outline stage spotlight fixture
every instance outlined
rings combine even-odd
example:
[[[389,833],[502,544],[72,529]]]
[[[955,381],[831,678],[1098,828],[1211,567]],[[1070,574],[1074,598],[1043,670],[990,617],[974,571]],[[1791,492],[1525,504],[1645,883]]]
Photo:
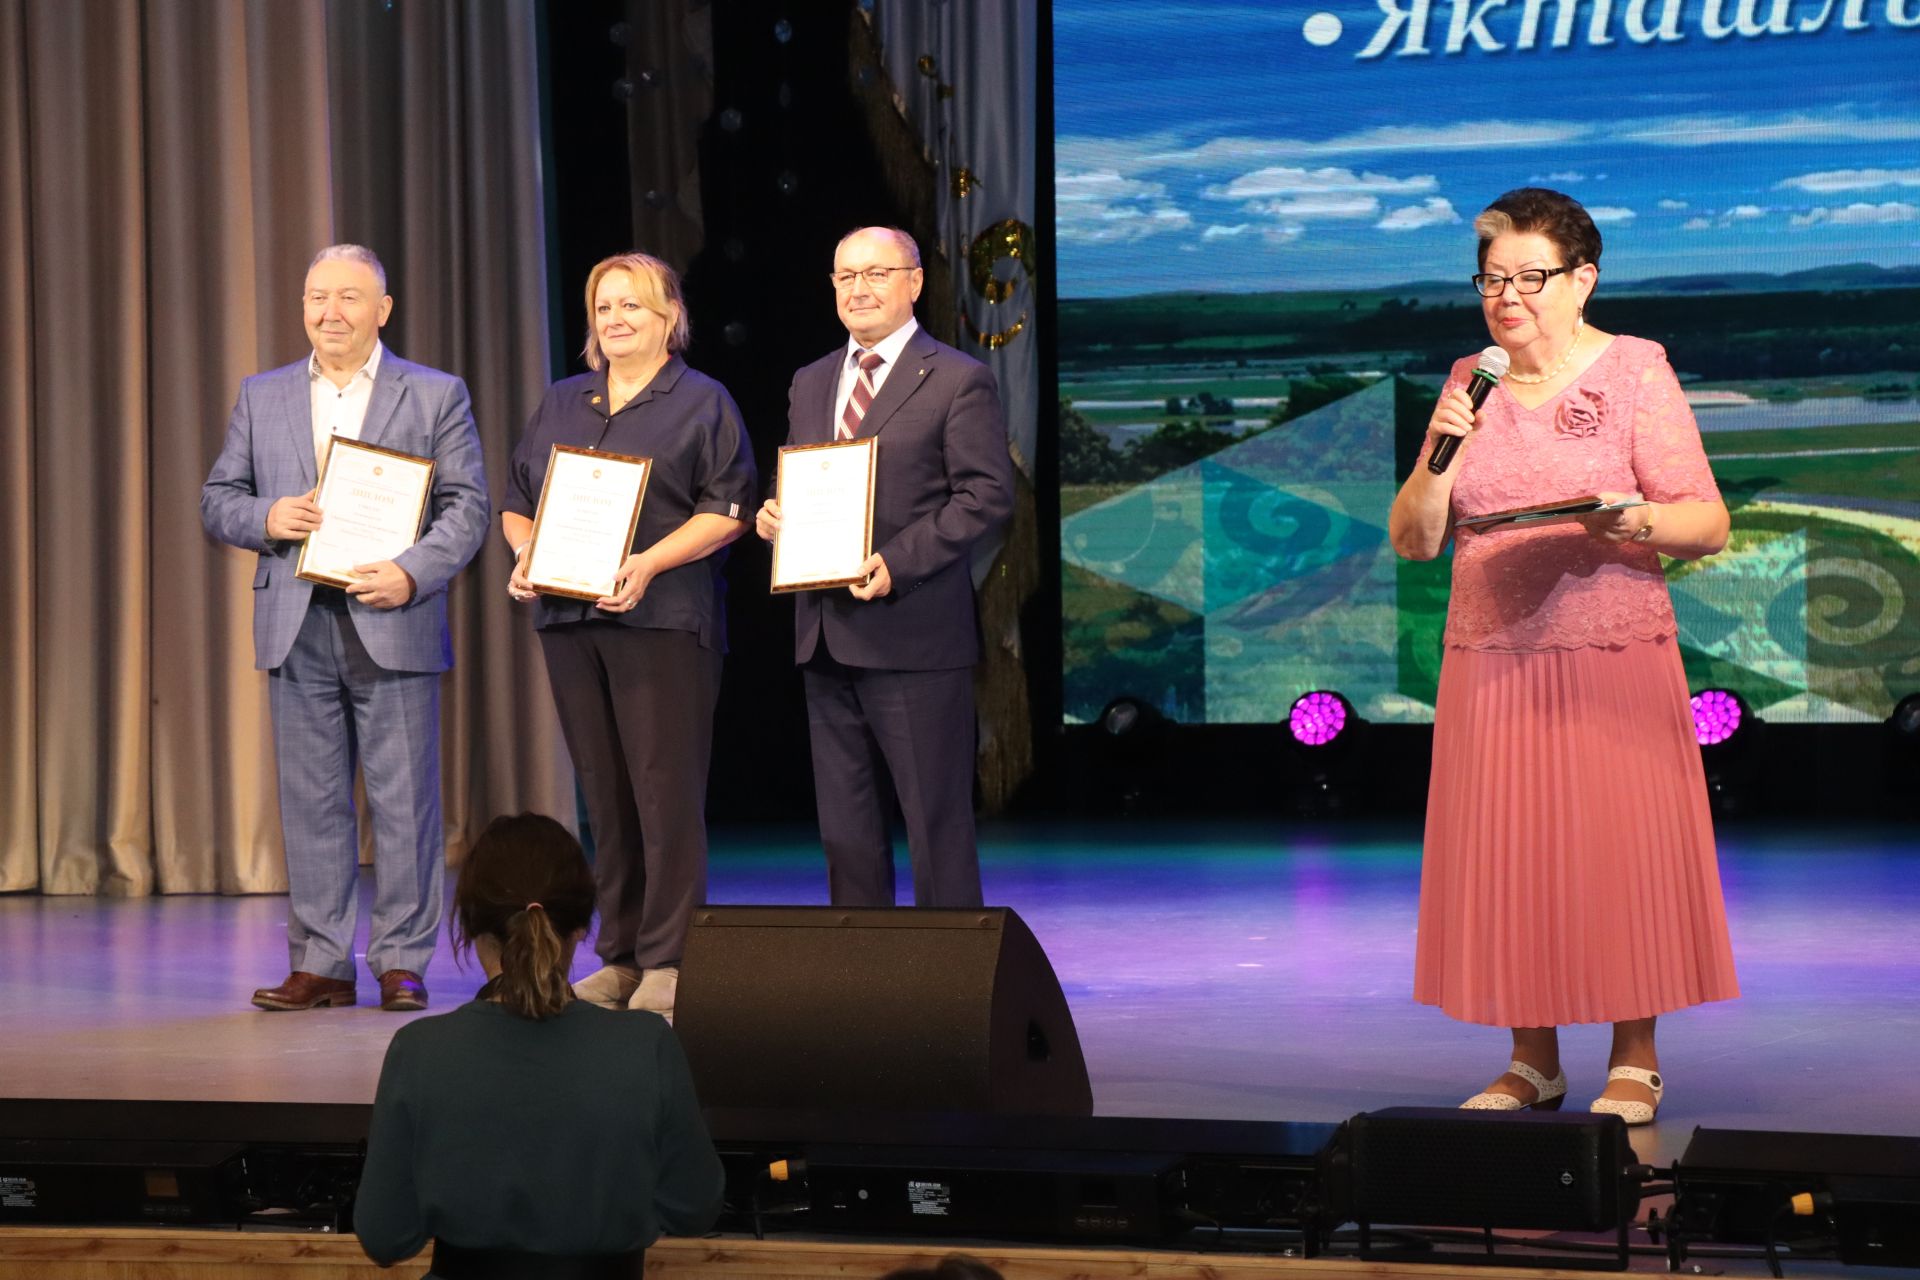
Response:
[[[1902,739],[1920,744],[1920,692],[1902,698],[1889,717],[1889,725]]]
[[[1328,745],[1341,735],[1353,717],[1351,704],[1339,693],[1315,690],[1302,695],[1292,703],[1289,715],[1289,727],[1295,741],[1304,746],[1315,747]]]
[[[1700,691],[1690,699],[1698,744],[1704,747],[1713,746],[1726,742],[1738,733],[1749,717],[1745,703],[1737,694],[1724,689],[1710,688]]]
[[[1103,732],[1115,739],[1142,736],[1164,722],[1164,718],[1159,711],[1141,699],[1131,696],[1121,696],[1110,701],[1099,715],[1098,723]]]
[[[1121,812],[1136,813],[1158,807],[1170,791],[1169,775],[1174,763],[1169,758],[1171,722],[1157,707],[1144,698],[1124,694],[1109,701],[1094,722],[1097,731],[1091,753],[1098,785]]]

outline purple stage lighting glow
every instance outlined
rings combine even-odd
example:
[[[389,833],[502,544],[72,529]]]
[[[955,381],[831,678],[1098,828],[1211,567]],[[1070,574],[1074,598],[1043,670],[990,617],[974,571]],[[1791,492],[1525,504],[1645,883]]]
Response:
[[[1312,691],[1298,698],[1292,705],[1289,720],[1291,733],[1297,742],[1307,746],[1322,746],[1334,740],[1346,726],[1348,715],[1346,701],[1337,694],[1324,691]]]
[[[1732,737],[1740,728],[1743,717],[1743,709],[1736,695],[1721,689],[1706,689],[1692,697],[1691,704],[1698,743],[1703,746],[1721,743]]]

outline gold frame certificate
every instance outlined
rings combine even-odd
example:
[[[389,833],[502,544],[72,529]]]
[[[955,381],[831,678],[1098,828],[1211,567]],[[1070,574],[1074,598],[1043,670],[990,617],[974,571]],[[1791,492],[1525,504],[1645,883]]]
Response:
[[[336,436],[330,442],[325,465],[315,490],[315,503],[323,511],[320,527],[306,535],[296,563],[296,576],[318,583],[344,588],[358,580],[354,565],[391,560],[417,542],[431,490],[435,461]]]
[[[649,458],[555,444],[551,450],[534,521],[526,575],[531,586],[540,593],[593,601],[612,595],[617,574],[631,550],[653,461]]]
[[[777,593],[848,585],[864,581],[862,565],[871,556],[877,436],[848,441],[784,447],[778,451],[776,497],[781,509],[781,523],[773,542],[771,591]]]

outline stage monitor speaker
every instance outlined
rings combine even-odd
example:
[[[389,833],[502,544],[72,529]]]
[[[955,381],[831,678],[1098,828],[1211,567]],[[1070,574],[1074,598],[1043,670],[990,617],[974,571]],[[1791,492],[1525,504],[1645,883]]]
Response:
[[[686,943],[674,1018],[705,1107],[982,1112],[1063,1115],[1091,1115],[1091,1090],[1072,1016],[1045,953],[1016,913],[1009,909],[859,909],[824,907],[707,907],[697,911]]]
[[[1352,1219],[1360,1224],[1623,1232],[1638,1206],[1637,1185],[1628,1174],[1636,1162],[1621,1118],[1612,1115],[1469,1111],[1454,1109],[1397,1108],[1356,1115],[1349,1123],[1348,1152]]]
[[[1798,1256],[1836,1253],[1843,1263],[1887,1267],[1920,1267],[1920,1136],[1806,1133],[1698,1128],[1674,1169],[1675,1199],[1668,1226],[1675,1270],[1693,1242],[1790,1246]]]

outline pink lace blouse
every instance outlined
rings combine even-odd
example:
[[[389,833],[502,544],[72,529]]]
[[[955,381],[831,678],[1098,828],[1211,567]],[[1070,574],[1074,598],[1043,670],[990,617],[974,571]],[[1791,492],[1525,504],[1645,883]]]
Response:
[[[1618,335],[1596,361],[1567,388],[1534,410],[1522,407],[1504,386],[1496,388],[1482,406],[1479,431],[1459,456],[1451,506],[1454,517],[1515,508],[1606,491],[1637,492],[1655,503],[1719,498],[1692,413],[1661,345]],[[1577,523],[1530,529],[1456,530],[1446,644],[1479,650],[1530,651],[1605,646],[1672,636],[1677,628],[1658,553],[1642,544],[1600,542]],[[1470,357],[1455,364],[1446,386],[1465,385],[1475,362]]]

